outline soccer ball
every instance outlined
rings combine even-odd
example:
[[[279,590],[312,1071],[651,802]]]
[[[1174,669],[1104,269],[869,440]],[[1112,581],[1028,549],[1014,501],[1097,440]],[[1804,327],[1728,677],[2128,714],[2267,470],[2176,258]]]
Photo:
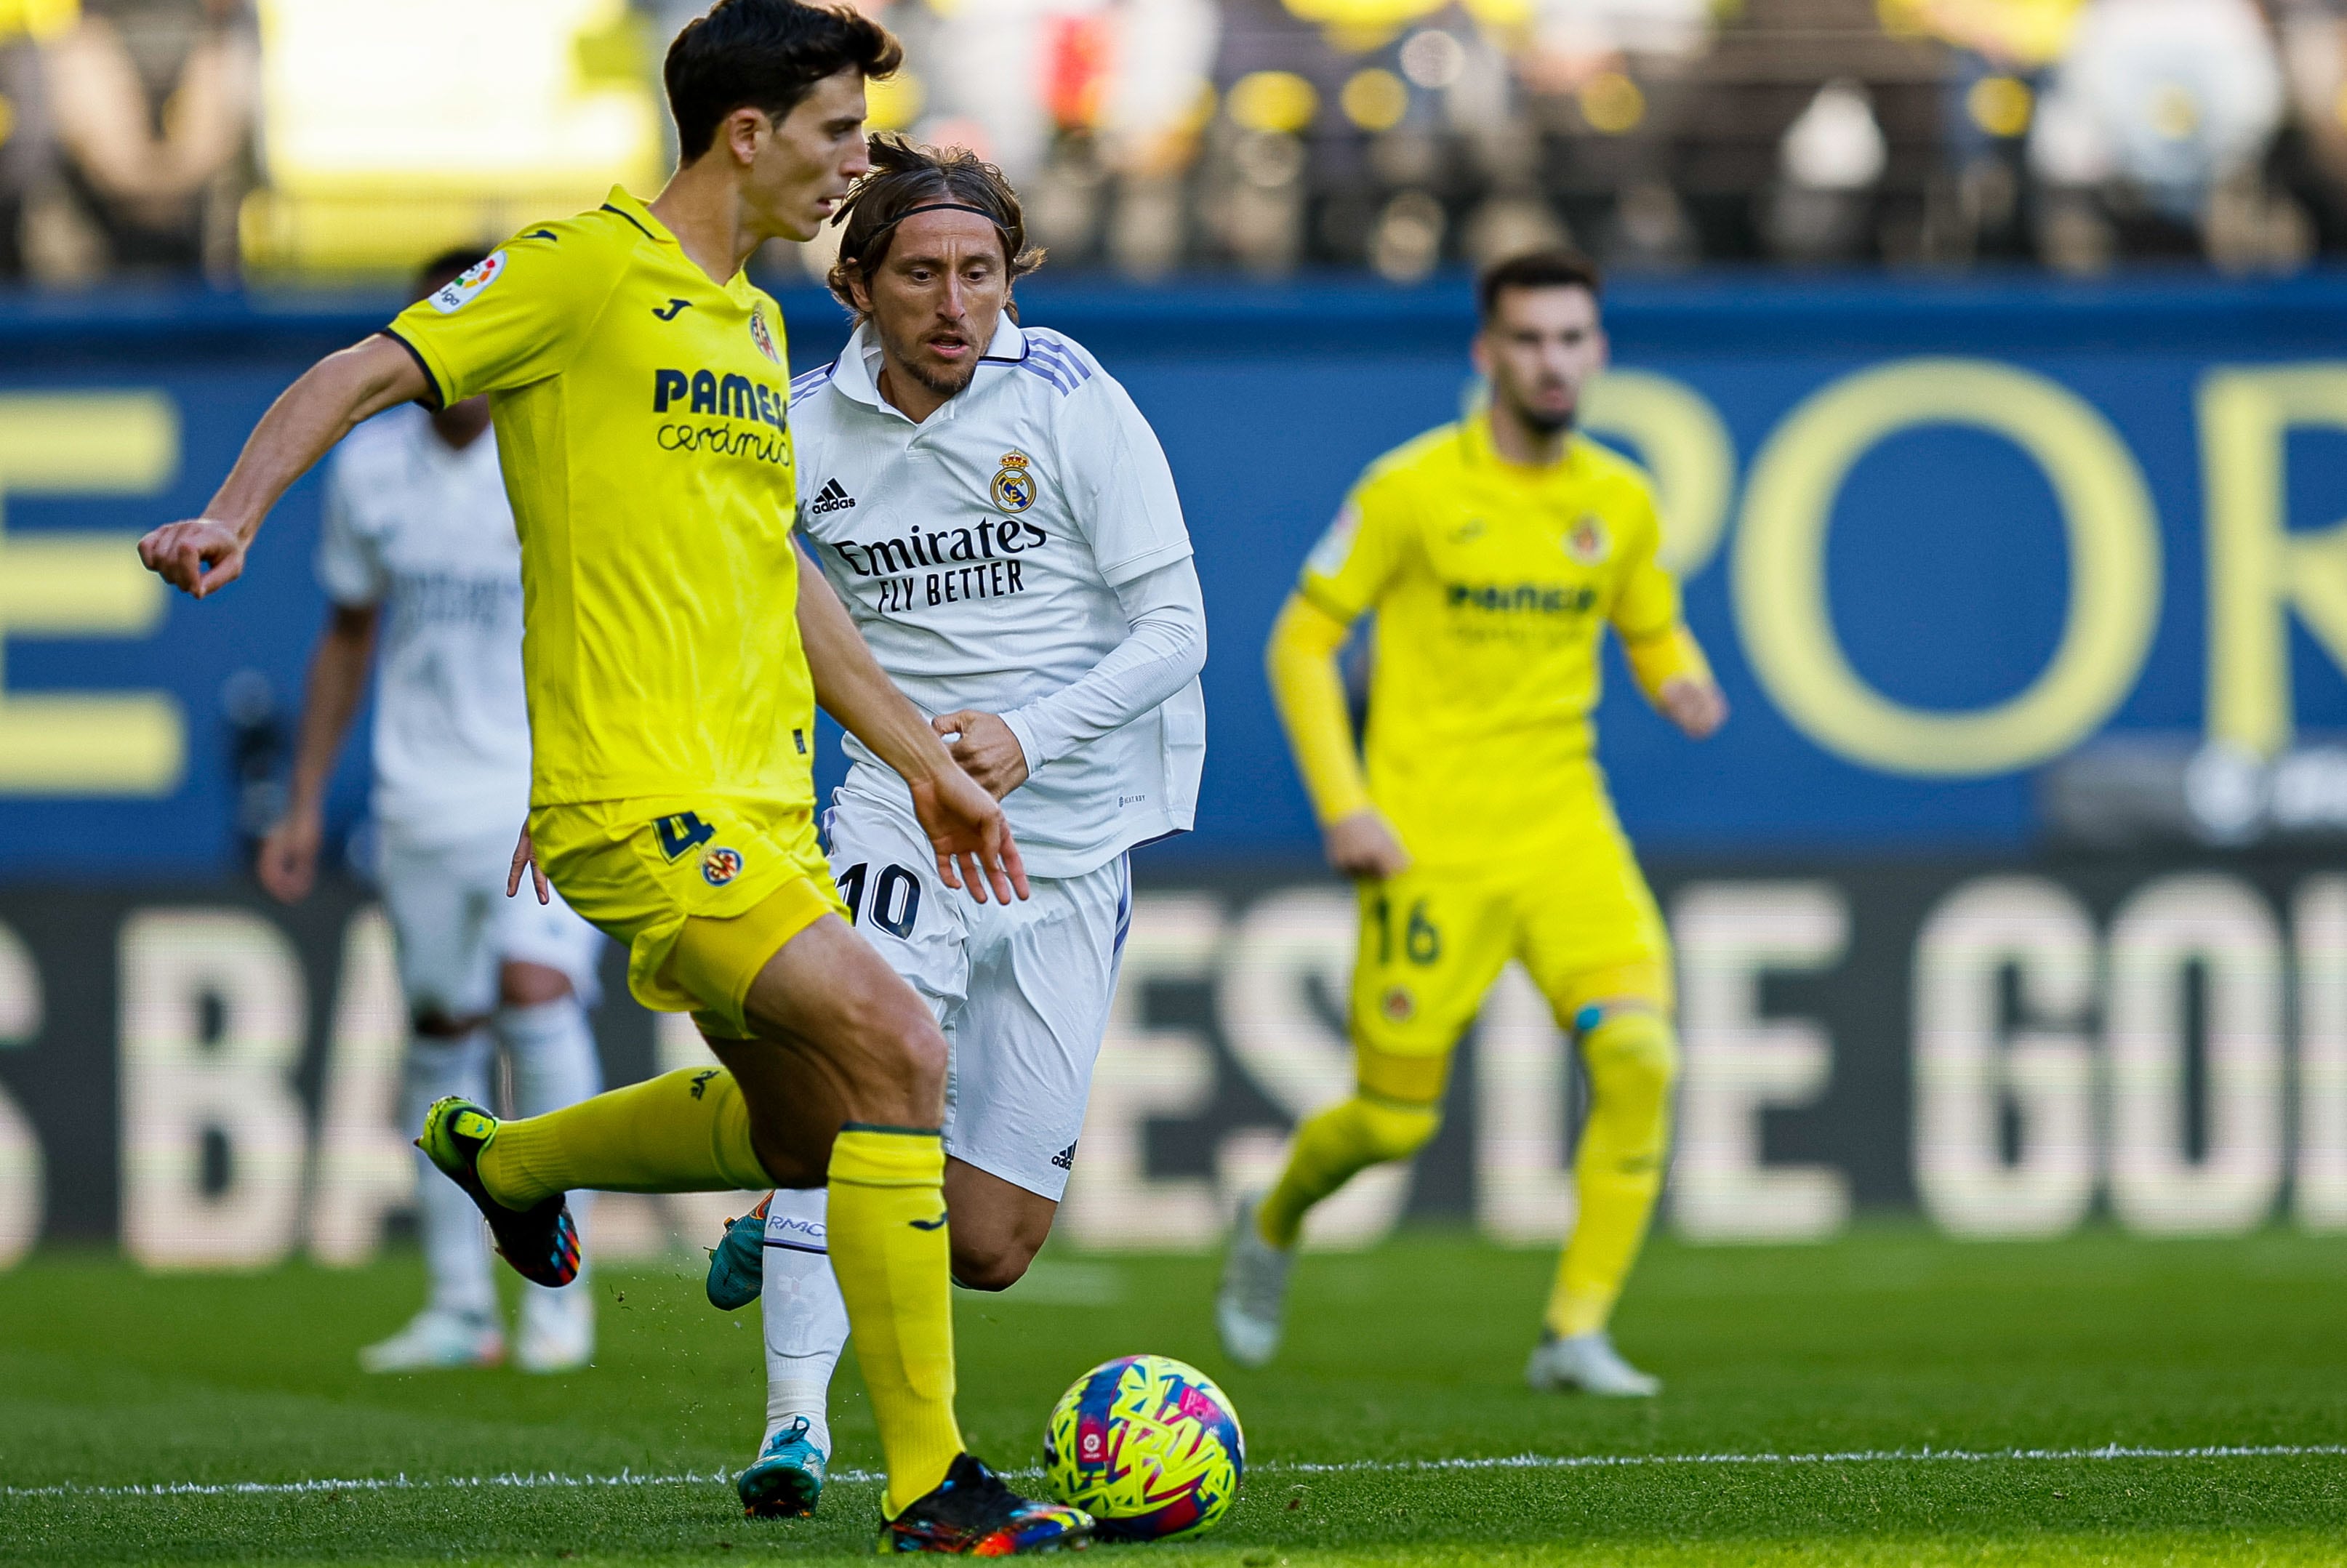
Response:
[[[1245,1465],[1244,1437],[1234,1408],[1224,1392],[1196,1368],[1166,1357],[1143,1355],[1107,1361],[1079,1378],[1054,1406],[1044,1438],[1049,1491],[1060,1501],[1093,1514],[1097,1537],[1108,1540],[1152,1540],[1203,1532],[1219,1522],[1232,1506]]]

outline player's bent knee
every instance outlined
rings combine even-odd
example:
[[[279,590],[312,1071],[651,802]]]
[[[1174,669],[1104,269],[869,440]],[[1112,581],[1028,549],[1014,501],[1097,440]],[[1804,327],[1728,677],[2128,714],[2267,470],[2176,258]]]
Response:
[[[1017,1241],[963,1243],[957,1238],[952,1249],[951,1274],[956,1283],[972,1291],[997,1292],[1008,1289],[1024,1276],[1038,1249]]]
[[[1644,1007],[1583,1010],[1600,1012],[1597,1018],[1585,1023],[1576,1019],[1594,1101],[1632,1113],[1661,1113],[1678,1071],[1678,1053],[1675,1033],[1667,1018]]]
[[[560,970],[548,965],[520,960],[509,960],[499,966],[498,989],[500,1005],[518,1008],[536,1007],[558,1001],[572,993],[571,980]]]
[[[948,1046],[939,1027],[924,1004],[907,989],[901,999],[894,999],[875,1018],[872,1037],[877,1049],[887,1051],[891,1069],[907,1082],[923,1087],[933,1085],[941,1091],[948,1065]]]
[[[1358,1122],[1369,1152],[1379,1163],[1407,1160],[1431,1140],[1441,1124],[1439,1108],[1432,1106],[1402,1106],[1360,1097],[1355,1101]]]
[[[949,1048],[933,1015],[908,987],[897,985],[868,994],[851,1006],[842,1022],[856,1048],[844,1061],[849,1064],[851,1103],[863,1108],[849,1119],[879,1121],[904,1125],[933,1125],[941,1115]]]

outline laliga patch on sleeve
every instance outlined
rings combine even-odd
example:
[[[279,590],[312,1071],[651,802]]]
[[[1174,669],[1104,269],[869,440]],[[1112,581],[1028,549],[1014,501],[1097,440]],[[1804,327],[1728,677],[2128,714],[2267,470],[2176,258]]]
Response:
[[[1357,505],[1348,502],[1307,559],[1307,567],[1312,574],[1326,578],[1334,578],[1341,572],[1348,560],[1360,525],[1360,515]]]
[[[462,273],[429,297],[432,306],[442,314],[452,313],[461,308],[501,276],[507,266],[506,252],[498,249]]]

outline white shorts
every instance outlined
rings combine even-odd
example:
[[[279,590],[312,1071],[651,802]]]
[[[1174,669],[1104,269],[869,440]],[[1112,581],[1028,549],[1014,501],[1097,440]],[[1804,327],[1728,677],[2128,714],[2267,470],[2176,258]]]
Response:
[[[544,965],[565,974],[581,1001],[592,1006],[599,995],[596,969],[606,938],[554,894],[550,905],[539,905],[527,879],[517,897],[505,896],[515,835],[442,845],[408,845],[388,831],[382,837],[378,871],[379,887],[395,935],[402,988],[412,1013],[436,1012],[456,1020],[486,1015],[497,1006],[497,968],[507,960]]]
[[[939,879],[931,845],[907,806],[842,787],[825,820],[825,837],[834,874],[865,938],[931,1006],[951,1046],[943,1143],[948,1154],[1041,1196],[1059,1201],[1072,1168],[1131,914],[1131,881],[1125,856],[1075,878],[1030,878],[1031,897],[1024,902],[980,904]]]

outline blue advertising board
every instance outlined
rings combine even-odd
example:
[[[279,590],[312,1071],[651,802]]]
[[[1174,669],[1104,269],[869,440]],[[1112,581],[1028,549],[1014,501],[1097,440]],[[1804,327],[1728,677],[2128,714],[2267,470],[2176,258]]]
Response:
[[[1688,282],[1624,286],[1608,302],[1617,371],[1591,395],[1590,425],[1646,463],[1659,482],[1693,625],[1718,667],[1735,713],[1717,739],[1694,747],[1645,711],[1615,666],[1599,727],[1625,822],[1646,848],[1704,855],[2018,850],[2033,840],[2034,773],[2099,734],[2179,731],[2264,753],[2347,716],[2347,278],[2272,282]],[[324,606],[311,573],[318,483],[305,479],[279,511],[241,583],[205,605],[169,596],[137,569],[129,541],[151,525],[199,512],[252,423],[307,361],[381,324],[395,301],[101,295],[0,305],[0,876],[206,877],[237,856],[235,738],[222,695],[247,671],[290,705]],[[1210,757],[1198,834],[1152,855],[1166,866],[1308,857],[1314,835],[1264,688],[1259,649],[1297,565],[1362,465],[1466,404],[1471,312],[1461,280],[1407,292],[1353,285],[1051,286],[1023,290],[1026,318],[1076,335],[1125,383],[1161,436],[1184,496],[1210,610]],[[785,296],[794,364],[821,363],[845,337],[837,307],[811,290]],[[336,784],[341,821],[363,810],[363,759],[352,757]]]

